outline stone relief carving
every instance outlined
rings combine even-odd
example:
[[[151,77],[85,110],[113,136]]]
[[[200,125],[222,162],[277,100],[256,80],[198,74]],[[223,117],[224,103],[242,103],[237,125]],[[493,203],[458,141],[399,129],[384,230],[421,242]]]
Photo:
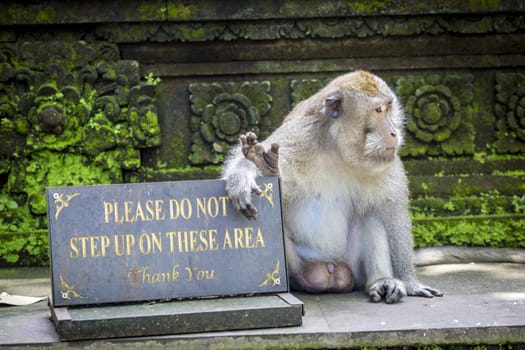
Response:
[[[475,15],[468,18],[451,16],[431,16],[381,17],[373,16],[365,17],[289,20],[261,21],[256,22],[244,21],[196,23],[169,23],[113,26],[109,25],[101,25],[96,28],[96,34],[105,40],[110,40],[114,42],[137,42],[147,40],[162,42],[174,41],[193,42],[216,40],[230,41],[243,39],[258,40],[319,38],[369,37],[378,36],[406,36],[422,34],[428,34],[433,35],[447,33],[471,34],[476,33],[510,33],[525,29],[525,20],[522,16],[507,14]]]
[[[0,137],[5,145],[0,151],[0,174],[7,174],[7,185],[4,189],[10,195],[26,195],[32,214],[45,214],[45,186],[122,182],[122,170],[136,169],[141,165],[140,149],[160,145],[160,132],[155,105],[156,93],[154,85],[140,81],[138,62],[129,60],[121,60],[118,46],[104,42],[87,43],[82,41],[73,42],[57,41],[50,42],[32,41],[19,44],[5,44],[0,47]]]
[[[270,81],[248,81],[240,83],[235,82],[217,83],[196,83],[189,86],[192,115],[191,120],[192,142],[190,160],[193,165],[217,164],[223,160],[225,155],[233,144],[238,142],[240,134],[250,131],[259,134],[259,126],[261,119],[270,111],[272,99],[270,93]]]
[[[473,154],[474,150],[475,129],[472,123],[472,114],[468,112],[472,102],[472,76],[468,74],[452,74],[438,75],[422,76],[405,76],[397,80],[396,85],[397,93],[406,109],[407,119],[406,143],[401,152],[402,156],[418,156],[422,155],[437,156],[453,156]]]
[[[501,73],[496,75],[496,85],[495,83],[496,97],[495,112],[497,120],[497,130],[496,149],[498,153],[516,153],[525,151],[525,75],[517,73]]]

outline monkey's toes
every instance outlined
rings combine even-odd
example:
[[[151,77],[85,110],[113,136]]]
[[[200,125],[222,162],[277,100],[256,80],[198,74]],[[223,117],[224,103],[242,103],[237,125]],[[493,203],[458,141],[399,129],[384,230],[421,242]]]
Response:
[[[369,290],[369,297],[372,302],[380,302],[383,297],[385,298],[385,302],[389,304],[398,302],[407,295],[406,287],[405,287],[404,283],[396,279],[390,278],[383,278],[385,279],[380,279],[373,283]]]

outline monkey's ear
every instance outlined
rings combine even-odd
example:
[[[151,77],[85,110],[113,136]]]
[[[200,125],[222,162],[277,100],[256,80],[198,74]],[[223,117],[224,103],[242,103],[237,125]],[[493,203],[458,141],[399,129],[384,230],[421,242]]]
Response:
[[[340,117],[342,113],[342,96],[338,91],[331,94],[325,99],[322,110],[321,111],[328,117],[334,119],[336,119]]]

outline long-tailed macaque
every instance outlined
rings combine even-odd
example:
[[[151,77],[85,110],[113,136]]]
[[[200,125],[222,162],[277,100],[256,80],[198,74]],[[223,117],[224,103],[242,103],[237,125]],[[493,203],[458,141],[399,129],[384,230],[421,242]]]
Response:
[[[404,115],[396,96],[382,79],[366,71],[356,71],[336,78],[314,95],[298,104],[285,119],[281,126],[260,144],[253,133],[242,136],[240,145],[231,151],[224,165],[223,177],[226,181],[226,189],[235,207],[250,219],[256,219],[257,211],[252,202],[252,193],[260,192],[255,180],[258,175],[280,175],[286,254],[292,289],[310,292],[346,292],[356,289],[364,289],[374,303],[383,299],[388,303],[399,302],[405,295],[430,297],[443,295],[440,291],[423,285],[416,279],[412,255],[413,242],[408,207],[408,187],[404,168],[397,152],[403,140],[402,129],[404,122]]]

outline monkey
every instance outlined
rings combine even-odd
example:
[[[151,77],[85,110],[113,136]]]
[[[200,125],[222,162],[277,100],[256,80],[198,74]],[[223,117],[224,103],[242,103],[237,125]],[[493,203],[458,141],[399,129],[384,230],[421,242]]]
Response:
[[[259,142],[255,134],[249,133],[241,137],[240,144],[229,151],[223,166],[222,177],[225,181],[226,191],[234,207],[250,220],[257,219],[257,211],[252,201],[252,196],[261,192],[256,182],[257,176],[280,175],[285,250],[291,287],[295,290],[316,293],[364,290],[371,302],[397,303],[406,296],[434,297],[444,295],[439,290],[421,284],[416,278],[413,260],[413,241],[408,205],[409,198],[407,177],[398,151],[402,144],[405,116],[398,98],[383,80],[370,72],[359,70],[338,76],[316,93],[296,105],[275,131],[263,141]]]

